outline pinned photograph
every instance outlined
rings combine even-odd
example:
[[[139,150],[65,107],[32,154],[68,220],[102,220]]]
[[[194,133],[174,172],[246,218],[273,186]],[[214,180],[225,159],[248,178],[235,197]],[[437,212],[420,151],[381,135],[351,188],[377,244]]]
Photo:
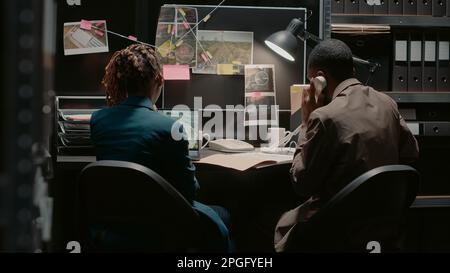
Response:
[[[275,97],[272,92],[272,95],[262,95],[264,94],[253,96],[246,96],[246,104],[247,106],[251,105],[267,107],[269,108],[274,105],[275,105]],[[257,94],[256,91],[255,94]]]
[[[198,19],[197,9],[181,6],[166,6],[161,8],[161,10],[158,22],[155,44],[160,57],[161,63],[171,65],[179,64],[184,65],[189,65],[189,67],[196,67],[197,63],[196,48],[196,26]]]
[[[275,82],[274,65],[245,65],[245,93],[252,92],[275,92]]]
[[[199,29],[197,37],[197,67],[193,69],[193,73],[200,74],[238,75],[244,75],[244,65],[253,63],[253,42],[254,36],[253,32],[229,31],[222,31],[200,30]]]
[[[276,102],[275,73],[274,65],[245,65],[245,107],[246,111],[245,126],[266,125],[270,125],[274,126],[278,124],[278,114],[276,110],[278,107]]]
[[[81,22],[70,22],[64,24],[64,55],[72,55],[87,54],[107,52],[109,51],[107,30],[106,21],[103,20],[89,21],[82,20]]]
[[[278,113],[278,107],[275,105],[269,106],[265,104],[258,105],[256,104],[251,104],[246,107],[244,123],[244,126],[279,126]]]

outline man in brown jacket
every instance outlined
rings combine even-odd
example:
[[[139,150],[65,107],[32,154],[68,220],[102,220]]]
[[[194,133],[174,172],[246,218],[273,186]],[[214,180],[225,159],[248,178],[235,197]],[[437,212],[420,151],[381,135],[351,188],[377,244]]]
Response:
[[[295,209],[285,213],[278,222],[275,233],[275,251],[283,251],[291,228],[298,223],[305,222],[319,210],[324,203],[355,178],[367,171],[383,165],[410,163],[418,159],[418,145],[399,112],[396,104],[390,97],[367,86],[362,85],[354,76],[354,71],[352,55],[350,48],[339,40],[330,39],[321,43],[312,50],[308,62],[308,77],[311,81],[316,77],[323,76],[328,84],[316,101],[315,87],[312,83],[309,89],[303,93],[302,108],[302,123],[298,147],[296,151],[291,171],[295,192],[308,200]]]

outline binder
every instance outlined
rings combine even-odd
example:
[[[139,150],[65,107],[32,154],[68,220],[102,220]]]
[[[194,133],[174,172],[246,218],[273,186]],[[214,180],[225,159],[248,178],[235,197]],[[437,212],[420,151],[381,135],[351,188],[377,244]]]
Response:
[[[417,2],[423,0],[404,0],[403,3],[403,15],[417,15]]]
[[[359,1],[365,1],[363,0],[345,0],[344,7],[344,13],[347,14],[358,14],[359,12]]]
[[[408,33],[396,33],[394,36],[394,60],[392,80],[392,91],[407,91],[408,81],[407,83],[408,75]]]
[[[346,0],[331,0],[331,6],[332,14],[343,14],[344,12],[344,1]]]
[[[367,0],[359,0],[359,14],[372,14],[374,13],[374,9],[373,5],[369,5],[367,2]]]
[[[446,11],[447,17],[450,17],[450,0],[447,0],[447,13]]]
[[[435,17],[441,17],[446,16],[447,6],[447,0],[433,0],[432,15]]]
[[[409,64],[408,69],[409,67],[408,76],[408,91],[417,92],[422,90],[422,35],[416,33],[412,33],[410,38],[409,47]]]
[[[419,0],[417,4],[417,14],[420,15],[432,15],[432,10],[433,0]]]
[[[402,15],[403,13],[403,1],[408,1],[406,0],[388,0],[388,13],[391,15]]]
[[[436,53],[437,45],[437,37],[436,33],[425,33],[423,41],[424,45],[424,57],[423,76],[422,83],[424,92],[432,92],[436,91],[436,77],[437,69],[436,71],[437,63]]]
[[[438,69],[437,78],[437,91],[450,91],[450,68],[449,70],[450,64],[450,35],[445,35],[441,33],[439,38],[438,49],[438,66],[437,71]]]
[[[389,0],[380,0],[379,5],[377,4],[374,5],[374,14],[384,14],[384,15],[388,14],[388,5],[387,1]]]

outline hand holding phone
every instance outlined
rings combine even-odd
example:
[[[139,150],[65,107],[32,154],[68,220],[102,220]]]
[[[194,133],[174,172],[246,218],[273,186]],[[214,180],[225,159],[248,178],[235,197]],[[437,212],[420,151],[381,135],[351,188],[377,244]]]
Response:
[[[327,85],[327,83],[324,77],[320,76],[312,79],[309,87],[304,90],[302,98],[302,126],[306,126],[310,115],[314,110],[324,105],[324,94],[322,94]]]

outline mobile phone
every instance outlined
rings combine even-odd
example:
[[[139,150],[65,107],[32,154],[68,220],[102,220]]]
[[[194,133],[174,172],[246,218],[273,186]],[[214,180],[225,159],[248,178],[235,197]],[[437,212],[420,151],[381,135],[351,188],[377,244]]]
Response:
[[[311,80],[311,84],[313,84],[315,88],[315,94],[316,100],[317,102],[318,98],[325,88],[326,88],[327,84],[326,80],[323,76],[319,76],[317,77],[316,77]]]

